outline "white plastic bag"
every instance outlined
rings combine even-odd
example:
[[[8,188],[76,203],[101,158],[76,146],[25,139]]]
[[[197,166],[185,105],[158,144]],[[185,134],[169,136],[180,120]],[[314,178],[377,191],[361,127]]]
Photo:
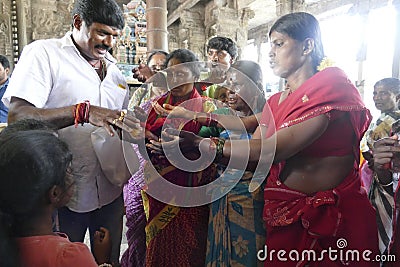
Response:
[[[102,171],[108,180],[113,184],[119,186],[123,186],[128,181],[132,174],[136,172],[139,168],[139,161],[135,151],[130,143],[124,142],[121,141],[117,134],[111,136],[102,126],[91,133],[91,139],[94,150],[101,166]]]

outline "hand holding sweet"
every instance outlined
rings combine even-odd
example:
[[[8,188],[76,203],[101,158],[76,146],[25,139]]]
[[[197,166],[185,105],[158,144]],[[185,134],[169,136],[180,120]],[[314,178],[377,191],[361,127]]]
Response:
[[[112,246],[110,236],[109,230],[101,226],[99,230],[95,232],[93,240],[93,254],[95,259],[98,264],[107,263],[110,259],[110,255]]]
[[[175,106],[168,104],[163,104],[163,106],[159,105],[157,102],[153,102],[153,107],[156,113],[162,116],[168,116],[171,118],[179,118],[190,119],[194,118],[195,112],[189,110],[181,106]]]
[[[395,136],[383,138],[374,142],[373,155],[373,160],[374,164],[373,165],[375,170],[385,170],[389,169],[390,163],[391,162],[395,152],[400,152],[400,147],[394,145],[398,142],[397,137],[397,135],[393,135]]]

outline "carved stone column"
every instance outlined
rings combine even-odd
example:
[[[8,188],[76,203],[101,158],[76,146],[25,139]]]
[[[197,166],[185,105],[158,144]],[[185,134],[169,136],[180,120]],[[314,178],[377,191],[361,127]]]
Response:
[[[254,12],[250,9],[246,8],[238,10],[227,3],[225,5],[221,5],[221,1],[215,1],[210,3],[206,7],[205,30],[206,32],[207,40],[215,36],[222,36],[229,37],[237,43],[239,50],[239,58],[241,53],[242,48],[247,44],[248,32],[248,21],[254,16]]]
[[[12,50],[12,36],[11,27],[12,29],[11,22],[11,1],[5,1],[0,6],[0,54],[4,55],[9,57],[10,62],[13,55]]]
[[[400,78],[400,0],[393,0],[393,5],[395,6],[396,12],[396,21],[395,40],[394,53],[392,67],[392,77]]]
[[[277,16],[279,16],[279,17],[286,14],[300,11],[304,11],[305,5],[305,1],[303,0],[277,0],[276,2],[276,6]]]
[[[24,46],[28,44],[27,34],[26,25],[26,17],[25,11],[26,9],[24,0],[16,0],[16,11],[18,30],[18,49],[21,53],[22,51]]]
[[[62,37],[67,31],[71,29],[72,18],[70,13],[72,9],[74,0],[55,1],[57,0],[31,0],[32,24],[32,40]]]
[[[204,46],[205,42],[204,25],[204,6],[200,5],[196,5],[189,10],[189,9],[183,11],[180,18],[180,22],[177,34],[178,34],[179,46],[181,48],[186,48],[191,50],[198,55],[199,59],[202,60],[204,59]]]
[[[146,7],[146,14],[147,28],[146,32],[147,38],[147,51],[151,51],[155,49],[159,50],[168,51],[168,42],[167,19],[167,1],[151,0],[147,0]]]

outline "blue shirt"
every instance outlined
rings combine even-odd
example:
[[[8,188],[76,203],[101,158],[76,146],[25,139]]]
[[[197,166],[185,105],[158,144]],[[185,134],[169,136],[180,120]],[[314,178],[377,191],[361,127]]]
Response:
[[[6,123],[7,121],[8,113],[8,109],[4,104],[2,101],[0,101],[0,123]],[[3,96],[7,88],[9,82],[9,78],[8,77],[6,81],[4,84],[0,85],[0,98],[1,100]]]

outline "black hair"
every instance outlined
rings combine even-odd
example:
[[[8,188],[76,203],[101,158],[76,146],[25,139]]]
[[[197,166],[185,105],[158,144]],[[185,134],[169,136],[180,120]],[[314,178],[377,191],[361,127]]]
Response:
[[[232,64],[228,71],[236,70],[248,77],[256,86],[258,90],[254,95],[256,98],[256,103],[252,108],[254,113],[258,113],[262,111],[266,102],[265,93],[263,89],[263,76],[261,68],[259,64],[253,61],[247,60],[239,60]],[[255,87],[254,86],[250,86],[249,90]],[[251,99],[245,99],[247,102]]]
[[[396,95],[399,95],[400,93],[400,80],[397,78],[385,78],[380,80],[375,83],[374,88],[378,86],[384,86],[389,89],[390,89],[390,91]]]
[[[177,49],[168,54],[165,61],[165,66],[168,66],[169,61],[174,58],[179,60],[181,64],[182,63],[195,62],[199,62],[198,57],[191,50],[185,49]],[[198,78],[200,76],[200,72],[199,65],[197,64],[187,64],[187,66],[192,72],[194,76]]]
[[[0,63],[3,67],[4,68],[10,68],[10,63],[8,59],[4,55],[0,55]]]
[[[314,39],[314,49],[312,52],[313,66],[315,71],[317,71],[317,68],[322,60],[325,56],[321,37],[321,33],[319,23],[317,19],[312,15],[308,13],[304,12],[296,12],[294,13],[287,14],[281,17],[274,23],[269,32],[269,36],[271,36],[271,33],[275,31],[287,35],[291,38],[298,41],[302,42],[308,38]]]
[[[29,220],[39,211],[43,204],[43,200],[51,186],[58,185],[65,188],[65,183],[66,171],[72,160],[72,155],[66,144],[57,137],[51,131],[35,130],[24,131],[11,132],[8,134],[2,134],[2,138],[0,138],[0,166],[1,170],[0,175],[0,266],[17,266],[18,256],[18,250],[14,240],[16,230],[21,226],[21,222]]]
[[[158,54],[161,54],[165,56],[166,58],[168,55],[168,53],[162,50],[153,50],[149,55],[147,59],[147,64],[149,64],[150,60],[151,62],[152,57]]]
[[[113,0],[77,0],[74,7],[72,11],[72,17],[76,14],[80,15],[81,19],[85,22],[88,27],[94,22],[104,24],[108,26],[115,27],[121,30],[124,26],[124,18],[123,13],[121,9],[117,3]]]
[[[55,132],[56,126],[52,124],[42,121],[34,119],[23,119],[9,124],[2,130],[0,134],[0,138],[2,138],[2,136],[6,136],[14,133],[19,131],[36,130],[43,130],[54,131],[55,134]]]
[[[224,50],[228,52],[233,60],[235,60],[238,54],[238,49],[236,43],[231,39],[227,37],[223,37],[217,36],[219,37],[214,37],[209,40],[207,46],[207,52],[210,50],[208,49]]]

